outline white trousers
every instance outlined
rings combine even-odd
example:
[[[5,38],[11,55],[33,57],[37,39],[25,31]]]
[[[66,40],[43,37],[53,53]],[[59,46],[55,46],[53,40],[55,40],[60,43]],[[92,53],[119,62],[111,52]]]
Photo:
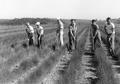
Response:
[[[113,34],[109,37],[108,38],[109,42],[111,43],[111,47],[114,52],[115,48],[115,34]]]
[[[59,35],[59,39],[61,47],[62,46],[64,45],[63,33],[64,32],[60,32]]]

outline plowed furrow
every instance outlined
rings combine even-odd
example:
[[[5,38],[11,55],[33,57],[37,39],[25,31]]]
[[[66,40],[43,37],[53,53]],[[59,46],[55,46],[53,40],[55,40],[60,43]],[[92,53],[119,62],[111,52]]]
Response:
[[[120,62],[116,56],[116,55],[109,51],[106,44],[103,43],[103,49],[105,53],[105,54],[107,57],[107,59],[111,65],[111,68],[113,72],[110,74],[113,74],[113,77],[116,82],[114,83],[116,84],[120,84]]]
[[[40,84],[62,84],[61,78],[62,80],[62,74],[64,74],[69,66],[69,65],[71,61],[71,59],[73,55],[71,53],[67,53],[66,51],[66,54],[62,56],[58,62],[51,71],[43,80]],[[78,40],[80,40],[85,33],[86,31],[85,29],[80,35]],[[37,84],[38,84],[38,83],[37,82]]]
[[[85,46],[84,50],[85,50],[83,55],[81,59],[81,67],[80,65],[81,69],[81,72],[80,70],[79,75],[76,79],[75,84],[95,84],[95,82],[97,79],[98,78],[95,72],[96,72],[96,67],[94,67],[94,62],[93,64],[94,58],[94,54],[92,51],[91,53],[92,45],[90,34],[88,34],[87,40]]]
[[[28,58],[26,55],[22,56],[15,56],[11,57],[2,64],[0,65],[1,67],[1,72],[2,72],[4,73],[0,73],[0,83],[3,84],[35,84],[40,83],[40,80],[43,80],[48,74],[55,65],[58,62],[59,58],[63,56],[63,54],[67,55],[66,57],[61,59],[62,63],[60,65],[58,69],[61,71],[65,71],[67,69],[72,55],[66,52],[65,48],[64,48],[66,45],[65,46],[57,51],[55,51],[55,52],[51,50],[46,52],[47,53],[41,54],[45,56],[41,56],[46,58],[42,59],[38,56],[34,55],[29,56]],[[53,37],[53,34],[49,34],[51,35],[47,35],[46,40],[47,38],[46,42],[48,41],[49,43],[46,44],[50,45],[48,44],[51,43],[53,43],[53,39],[56,37]],[[65,35],[64,38],[67,38],[67,35]],[[67,41],[66,39],[65,44]],[[42,51],[45,52],[45,50]],[[32,52],[30,53],[32,54]],[[49,37],[51,38],[48,38]],[[49,42],[50,41],[52,42]],[[18,47],[19,49],[19,46]]]

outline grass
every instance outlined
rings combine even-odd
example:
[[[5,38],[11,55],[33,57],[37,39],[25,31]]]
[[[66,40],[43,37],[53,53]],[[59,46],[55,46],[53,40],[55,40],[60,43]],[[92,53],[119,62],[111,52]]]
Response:
[[[55,51],[53,51],[52,47],[55,45],[56,41],[56,37],[55,32],[58,25],[55,23],[50,22],[49,24],[45,24],[43,25],[45,29],[45,44],[43,49],[38,49],[38,48],[34,46],[30,46],[29,48],[27,41],[26,42],[27,36],[24,30],[26,26],[22,25],[11,25],[7,26],[5,25],[0,26],[0,73],[0,84],[4,84],[5,80],[6,82],[6,83],[11,81],[22,76],[22,74],[24,74],[31,70],[35,67],[37,67],[33,72],[29,72],[31,73],[25,78],[24,82],[33,84],[40,80],[48,74],[54,66],[58,60],[61,55],[64,54],[65,49],[63,49],[61,48]],[[74,80],[75,81],[78,75],[77,74],[81,75],[80,74],[79,71],[81,70],[79,66],[81,65],[81,56],[83,52],[83,49],[85,41],[86,35],[79,41],[78,46],[78,50],[73,53],[73,58],[72,58],[69,66],[66,72],[62,75],[62,79],[59,80],[63,83],[61,84],[75,84]],[[102,55],[103,51],[99,49],[101,47],[97,47],[96,56],[95,62],[97,59],[98,64],[97,69],[97,74],[98,74],[100,79],[98,80],[97,84],[115,84],[114,81],[113,77],[112,79],[113,74],[108,74],[112,72],[111,67],[104,54],[103,53]],[[78,30],[78,36],[79,34],[80,36],[81,30],[90,25],[90,21],[82,20],[77,20]],[[120,35],[119,31],[120,32],[119,28],[117,28],[116,38],[116,53],[119,57],[120,53],[120,41],[119,37]],[[70,23],[70,21],[68,20],[64,20],[65,26],[65,33],[64,38],[66,42],[68,41],[68,37],[67,34],[68,30],[68,26]],[[103,22],[99,22],[101,30],[104,31],[103,28]],[[102,32],[101,33],[103,38],[105,39],[106,35]]]

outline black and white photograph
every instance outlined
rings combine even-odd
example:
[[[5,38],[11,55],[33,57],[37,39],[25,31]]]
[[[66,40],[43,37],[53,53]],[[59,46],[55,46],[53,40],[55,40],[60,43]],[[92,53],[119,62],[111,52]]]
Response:
[[[120,84],[120,9],[120,0],[0,0],[0,84]]]

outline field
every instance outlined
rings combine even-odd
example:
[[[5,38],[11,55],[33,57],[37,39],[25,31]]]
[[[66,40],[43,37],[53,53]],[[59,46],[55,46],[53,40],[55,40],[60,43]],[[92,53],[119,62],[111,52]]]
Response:
[[[57,39],[55,32],[57,28],[57,24],[56,20],[52,21],[49,21],[45,23],[45,19],[42,25],[45,29],[44,45],[44,49],[40,49],[35,46],[28,46],[28,42],[27,37],[25,30],[26,26],[23,24],[12,24],[8,24],[0,25],[0,84],[120,84],[120,56],[119,58],[120,52],[120,31],[119,27],[120,27],[118,20],[114,20],[116,27],[116,37],[115,41],[116,45],[115,51],[116,55],[110,54],[106,45],[106,34],[105,34],[103,29],[104,25],[104,21],[99,21],[100,28],[102,36],[102,45],[101,47],[99,42],[96,43],[96,48],[95,53],[91,52],[92,45],[92,41],[89,30],[90,26],[90,21],[88,20],[76,20],[78,28],[77,35],[78,39],[77,40],[78,44],[77,45],[77,49],[72,52],[73,53],[68,53],[66,45],[68,42],[68,25],[70,24],[70,20],[63,20],[63,21],[65,25],[64,33],[64,37],[65,45],[62,47],[55,49],[54,50],[54,46],[56,43],[56,37]]]

